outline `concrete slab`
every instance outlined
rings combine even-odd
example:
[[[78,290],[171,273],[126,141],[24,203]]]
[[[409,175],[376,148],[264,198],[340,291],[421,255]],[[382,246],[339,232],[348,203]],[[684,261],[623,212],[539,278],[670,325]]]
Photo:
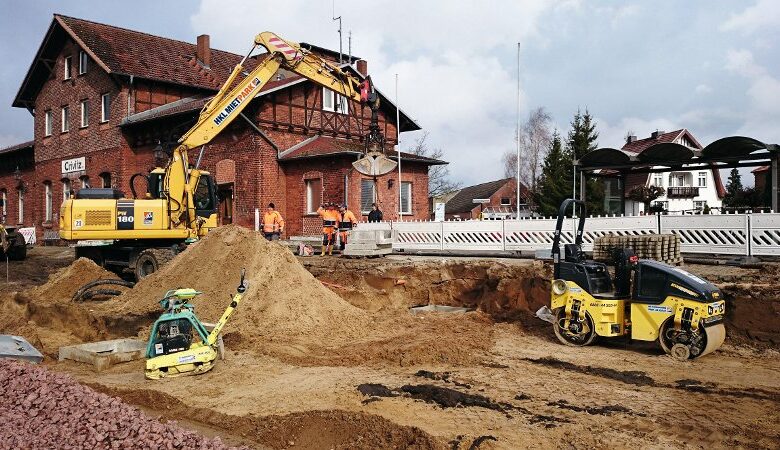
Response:
[[[94,365],[97,371],[103,370],[115,364],[145,358],[146,342],[135,339],[117,339],[113,340],[103,341],[63,347],[59,348],[59,361],[67,359]]]
[[[40,363],[43,359],[43,355],[23,337],[12,335],[0,335],[0,358],[8,358],[25,360],[36,363]]]

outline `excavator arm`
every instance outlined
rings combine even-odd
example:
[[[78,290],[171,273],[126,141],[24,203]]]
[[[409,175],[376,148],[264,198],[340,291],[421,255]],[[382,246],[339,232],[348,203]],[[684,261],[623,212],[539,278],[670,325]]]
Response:
[[[171,203],[169,210],[171,221],[174,226],[184,226],[191,229],[199,228],[193,196],[198,184],[201,172],[189,167],[188,150],[208,144],[234,120],[238,117],[251,101],[273,77],[279,68],[284,68],[348,98],[369,106],[372,111],[372,120],[366,140],[368,146],[383,145],[383,138],[379,130],[377,115],[380,100],[369,79],[362,80],[301,47],[298,43],[282,39],[272,32],[264,32],[257,35],[251,50],[234,69],[220,90],[203,108],[195,125],[181,137],[167,167],[164,182],[164,192]],[[245,74],[245,64],[251,53],[259,46],[264,47],[269,53],[251,72]],[[239,80],[241,73],[247,75]]]

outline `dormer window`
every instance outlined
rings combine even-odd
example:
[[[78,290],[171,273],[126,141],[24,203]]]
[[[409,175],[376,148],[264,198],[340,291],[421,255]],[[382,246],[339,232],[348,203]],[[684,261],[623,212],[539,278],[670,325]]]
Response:
[[[88,56],[86,52],[84,51],[80,51],[79,54],[79,75],[83,75],[87,72],[88,62]]]
[[[64,80],[68,80],[71,79],[72,75],[71,71],[72,69],[72,56],[68,56],[64,58]]]

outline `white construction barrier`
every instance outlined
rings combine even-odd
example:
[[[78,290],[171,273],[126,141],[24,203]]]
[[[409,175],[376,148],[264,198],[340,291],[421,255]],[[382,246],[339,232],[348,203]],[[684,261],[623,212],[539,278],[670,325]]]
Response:
[[[616,216],[588,218],[583,236],[583,249],[591,252],[595,238],[611,234],[621,236],[672,233],[680,236],[681,249],[682,253],[760,256],[780,256],[780,213],[756,213],[752,214]],[[534,251],[549,249],[552,244],[556,220],[552,218],[493,221],[418,221],[362,223],[358,226],[362,230],[393,230],[393,250],[497,251]],[[577,221],[565,218],[561,235],[561,244],[574,242]]]

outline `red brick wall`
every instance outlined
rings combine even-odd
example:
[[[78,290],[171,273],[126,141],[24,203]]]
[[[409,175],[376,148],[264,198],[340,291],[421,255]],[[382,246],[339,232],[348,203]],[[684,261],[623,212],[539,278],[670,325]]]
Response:
[[[514,180],[510,180],[490,197],[490,202],[483,207],[493,207],[497,208],[501,207],[501,198],[509,198],[512,208],[516,203],[516,195],[514,187]],[[471,214],[471,219],[478,219],[482,210],[482,209],[479,205],[472,209]]]
[[[79,154],[83,154],[121,146],[123,139],[117,127],[121,119],[127,115],[127,90],[111,77],[94,61],[89,61],[87,73],[83,75],[78,75],[78,60],[79,48],[71,41],[67,41],[60,55],[55,62],[53,75],[43,86],[36,99],[34,127],[35,153],[35,162],[73,157]],[[110,117],[107,123],[100,124],[101,96],[105,93],[110,93],[111,105]],[[85,128],[80,128],[80,103],[83,99],[89,102],[89,125]],[[64,105],[70,106],[70,131],[61,133],[61,112]],[[52,110],[52,136],[45,137],[45,122],[44,115],[47,110]],[[64,80],[65,57],[71,55],[71,80]]]

